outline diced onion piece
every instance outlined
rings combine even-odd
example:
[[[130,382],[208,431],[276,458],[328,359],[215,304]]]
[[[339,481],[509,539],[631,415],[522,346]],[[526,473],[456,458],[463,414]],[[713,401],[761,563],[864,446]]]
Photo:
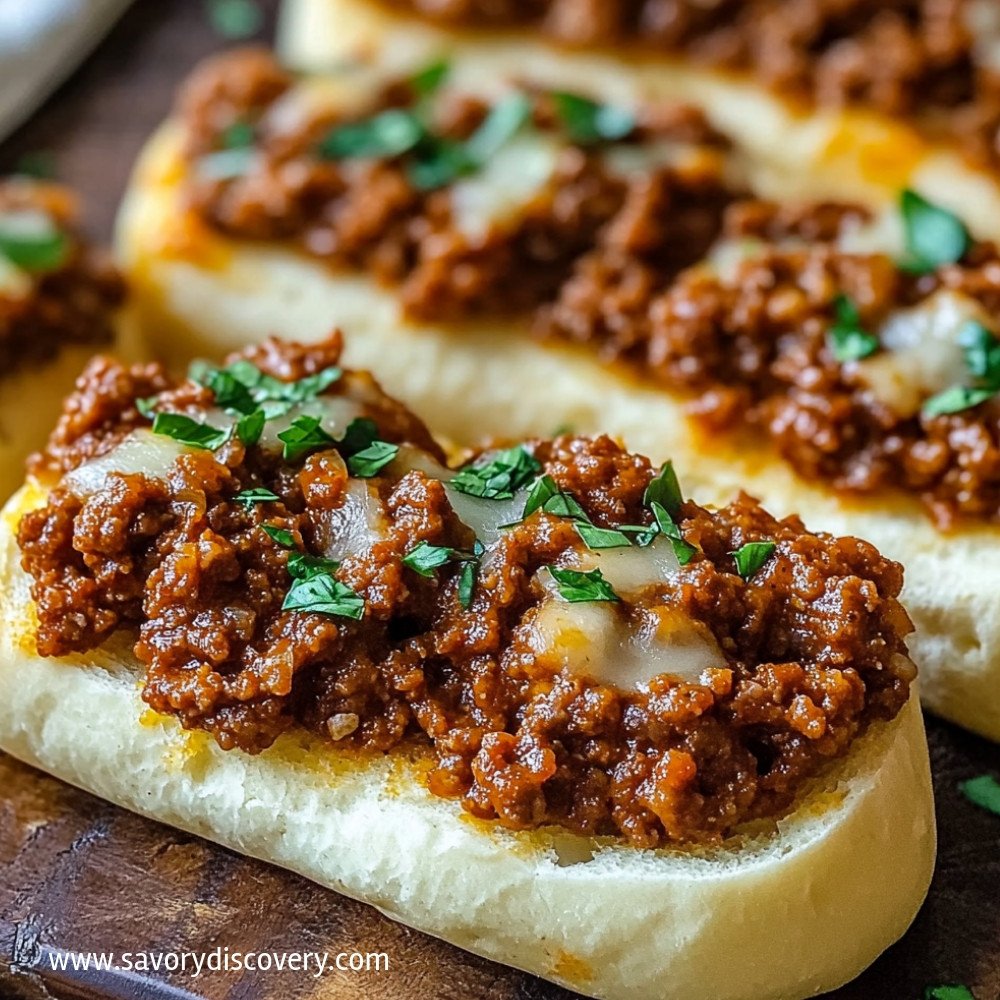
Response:
[[[318,541],[326,557],[339,562],[346,558],[367,554],[376,543],[385,539],[388,533],[388,524],[384,507],[371,485],[365,479],[351,479],[347,482],[345,499],[342,506],[324,511],[317,518],[317,529]]]
[[[88,461],[63,476],[62,485],[81,498],[89,496],[103,489],[109,476],[114,473],[129,474],[141,474],[151,479],[167,479],[176,460],[182,455],[195,450],[167,436],[156,434],[144,429],[139,429],[132,432],[108,453]]]
[[[970,298],[952,291],[941,290],[916,307],[893,313],[878,333],[884,351],[856,363],[856,378],[869,388],[876,398],[904,418],[915,416],[927,398],[955,385],[966,383],[968,375],[959,338],[960,330],[971,320],[982,322],[988,319],[979,304]]]

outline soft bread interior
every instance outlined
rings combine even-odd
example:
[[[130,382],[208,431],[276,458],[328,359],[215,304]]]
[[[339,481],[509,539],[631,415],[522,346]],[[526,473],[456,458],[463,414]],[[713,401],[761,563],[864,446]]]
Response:
[[[134,281],[134,301],[155,351],[178,365],[197,355],[213,356],[274,334],[307,341],[324,337],[334,325],[346,330],[346,364],[375,371],[388,390],[406,401],[439,432],[461,443],[487,435],[547,435],[566,423],[581,432],[620,434],[632,448],[657,460],[673,457],[689,492],[702,503],[725,504],[743,487],[777,514],[801,513],[810,528],[865,537],[907,567],[904,601],[918,628],[910,647],[922,673],[922,696],[933,711],[992,738],[1000,740],[1000,527],[984,526],[942,536],[912,498],[842,499],[797,478],[791,469],[754,441],[706,440],[685,417],[681,403],[665,392],[600,364],[586,352],[536,343],[506,324],[455,327],[413,324],[401,319],[394,295],[362,276],[337,274],[289,248],[227,241],[183,212],[179,189],[183,176],[176,131],[169,125],[153,139],[138,167],[119,220],[119,249]]]
[[[926,893],[933,868],[935,833],[927,750],[915,697],[892,723],[877,725],[856,743],[851,755],[809,789],[796,810],[773,830],[759,830],[717,851],[643,851],[549,830],[517,834],[471,819],[453,802],[433,797],[424,789],[418,755],[364,755],[336,750],[301,733],[285,737],[259,757],[223,751],[204,733],[184,733],[174,721],[146,711],[139,697],[139,672],[124,636],[87,655],[45,660],[34,652],[31,597],[13,533],[21,513],[45,498],[30,484],[10,502],[0,519],[0,748],[86,790],[130,809],[287,868],[382,909],[388,915],[475,953],[530,971],[596,997],[659,1000],[792,1000],[825,992],[852,978],[907,929]],[[817,947],[834,927],[836,943]]]
[[[626,47],[601,51],[562,49],[546,43],[534,32],[446,30],[369,0],[287,0],[278,43],[282,56],[291,66],[326,74],[356,59],[370,60],[400,74],[449,53],[453,77],[463,86],[488,88],[497,79],[514,78],[558,89],[576,90],[627,107],[645,99],[688,103],[703,109],[711,123],[731,138],[746,160],[746,170],[759,194],[784,198],[855,200],[877,207],[895,199],[900,189],[909,186],[963,216],[979,237],[1000,239],[1000,187],[997,177],[971,167],[955,149],[930,143],[904,122],[862,111],[822,110],[806,113],[741,75],[697,68],[681,60],[646,54]]]

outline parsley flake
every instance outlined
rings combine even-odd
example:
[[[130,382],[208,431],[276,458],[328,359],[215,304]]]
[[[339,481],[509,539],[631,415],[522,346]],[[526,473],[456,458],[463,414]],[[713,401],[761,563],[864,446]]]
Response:
[[[997,389],[960,386],[953,386],[925,400],[921,412],[928,417],[934,417],[958,413],[976,406],[992,398],[996,393]]]
[[[621,530],[598,527],[591,523],[578,521],[575,526],[577,532],[589,549],[595,550],[624,547],[628,547],[631,543],[629,537]]]
[[[155,416],[152,428],[153,433],[168,437],[185,445],[210,450],[218,449],[230,438],[230,431],[217,428],[208,424],[199,422],[183,414],[159,412]]]
[[[402,560],[403,564],[422,576],[430,578],[435,576],[435,570],[455,559],[465,558],[462,554],[453,548],[433,545],[425,541],[421,541]]]
[[[363,597],[325,571],[320,570],[305,578],[294,579],[291,587],[286,595],[282,605],[282,610],[291,610],[322,614],[330,616],[360,620],[364,617],[365,601]]]
[[[255,0],[207,0],[206,4],[209,21],[214,30],[224,39],[234,41],[249,39],[262,29],[264,21],[263,11]]]
[[[323,139],[316,149],[321,158],[332,160],[350,158],[375,159],[387,159],[399,156],[413,149],[424,138],[426,131],[422,122],[413,112],[398,108],[393,108],[381,112],[370,118],[337,126]]]
[[[569,603],[602,602],[616,602],[620,600],[610,584],[603,576],[599,568],[588,572],[550,566],[548,570],[556,584],[557,591],[562,599]]]
[[[961,783],[959,787],[962,794],[972,803],[1000,817],[1000,782],[991,775],[981,775]]]
[[[283,458],[287,461],[294,461],[314,450],[325,448],[336,443],[334,438],[321,428],[321,418],[309,415],[301,415],[293,420],[291,424],[285,431],[279,432],[277,436],[283,445]]]
[[[667,461],[661,468],[659,473],[649,483],[644,493],[643,502],[647,507],[651,507],[654,502],[660,504],[672,517],[676,516],[683,502],[683,498],[677,477],[671,461]]]
[[[526,486],[541,470],[541,465],[522,444],[494,454],[492,458],[478,464],[473,464],[462,469],[452,478],[449,485],[463,494],[489,499],[511,499],[518,490]]]
[[[746,543],[736,550],[730,553],[734,559],[738,573],[746,583],[766,564],[776,549],[776,543],[769,541],[759,541]]]
[[[419,98],[425,98],[436,92],[445,82],[451,71],[451,65],[450,61],[442,57],[412,75],[409,80],[410,86]]]
[[[458,597],[461,606],[467,610],[471,607],[478,576],[479,564],[477,560],[468,560],[463,565],[459,576]]]
[[[399,451],[399,446],[378,440],[373,442],[367,447],[347,458],[347,465],[351,474],[360,478],[370,478],[374,476],[395,459]]]
[[[613,141],[623,139],[635,129],[636,123],[635,116],[627,109],[610,105],[604,105],[577,94],[560,91],[551,94],[556,110],[571,140],[579,145],[589,145],[604,141]]]
[[[912,190],[904,190],[899,198],[905,233],[906,259],[900,264],[906,270],[919,274],[931,272],[943,265],[957,262],[964,256],[971,242],[969,233],[962,221],[954,214],[930,202]]]
[[[296,547],[296,542],[293,534],[287,529],[268,524],[264,524],[260,527],[272,540],[282,548],[293,549]]]
[[[878,338],[864,329],[856,306],[846,295],[839,295],[834,302],[835,321],[828,331],[828,345],[836,361],[842,363],[860,360],[873,354],[880,346]]]
[[[265,488],[248,488],[237,493],[234,497],[234,501],[244,506],[248,511],[258,504],[269,502],[280,502],[280,497],[272,491]]]
[[[670,541],[679,565],[684,566],[688,563],[697,551],[696,547],[684,539],[679,526],[664,506],[655,500],[649,504],[660,532]]]
[[[928,986],[925,991],[924,996],[924,1000],[975,1000],[974,995],[968,987],[958,984],[941,984],[943,985]]]
[[[54,270],[64,262],[69,251],[69,243],[66,235],[59,230],[47,214],[30,209],[0,213],[0,254],[16,266],[30,272],[41,272]]]

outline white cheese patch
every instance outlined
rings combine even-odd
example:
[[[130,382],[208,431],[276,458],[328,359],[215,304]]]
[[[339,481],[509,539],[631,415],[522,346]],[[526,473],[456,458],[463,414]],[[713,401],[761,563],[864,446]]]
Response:
[[[677,609],[660,607],[647,610],[633,609],[627,617],[619,605],[607,602],[568,603],[557,596],[551,576],[544,570],[539,577],[552,595],[543,600],[526,626],[528,645],[537,656],[539,663],[556,671],[561,669],[622,690],[643,690],[653,678],[663,674],[675,675],[688,682],[697,683],[706,669],[725,666],[725,658],[709,630]]]
[[[151,479],[166,479],[178,458],[194,450],[164,435],[155,434],[145,429],[139,429],[132,432],[110,451],[103,455],[85,462],[65,475],[61,484],[82,499],[105,488],[109,476],[115,473],[127,474],[141,474]]]
[[[878,332],[883,351],[850,366],[847,371],[869,388],[874,396],[901,417],[911,417],[917,414],[926,399],[957,384],[964,384],[969,378],[958,336],[964,325],[972,319],[982,323],[987,319],[982,308],[975,300],[949,290],[940,290],[913,308],[894,312]]]
[[[533,130],[526,130],[511,139],[478,171],[454,184],[451,189],[451,206],[455,227],[473,244],[484,238],[494,227],[500,228],[518,218],[529,204],[542,193],[554,175],[561,145],[555,138]]]

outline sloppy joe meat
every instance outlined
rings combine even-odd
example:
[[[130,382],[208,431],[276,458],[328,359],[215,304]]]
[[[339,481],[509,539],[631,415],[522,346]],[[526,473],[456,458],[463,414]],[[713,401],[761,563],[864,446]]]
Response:
[[[875,721],[891,719],[906,701],[913,673],[903,640],[912,626],[898,601],[902,570],[861,540],[808,533],[798,519],[775,520],[747,495],[714,512],[670,493],[670,475],[607,438],[560,437],[489,450],[470,459],[457,479],[422,424],[364,374],[338,372],[339,339],[309,347],[271,341],[224,370],[245,386],[311,384],[248,445],[237,430],[198,448],[171,438],[164,415],[219,429],[243,396],[224,375],[177,382],[155,365],[129,369],[99,358],[84,372],[45,453],[33,462],[37,477],[53,487],[44,506],[23,516],[17,535],[37,606],[39,652],[46,657],[91,649],[118,630],[133,630],[146,703],[235,752],[260,752],[291,727],[304,727],[343,747],[379,751],[415,745],[432,754],[431,793],[457,798],[472,815],[521,829],[554,823],[585,834],[611,834],[639,846],[720,839],[748,820],[776,817]],[[300,428],[317,412],[329,436],[288,457],[267,428]],[[592,547],[586,532],[617,531],[628,539],[614,548]],[[637,649],[648,676],[627,677],[621,666]],[[378,441],[358,451],[358,421],[366,422]],[[329,604],[290,600],[319,586]],[[114,464],[125,454],[139,454],[143,471]],[[579,652],[607,647],[596,660]]]

